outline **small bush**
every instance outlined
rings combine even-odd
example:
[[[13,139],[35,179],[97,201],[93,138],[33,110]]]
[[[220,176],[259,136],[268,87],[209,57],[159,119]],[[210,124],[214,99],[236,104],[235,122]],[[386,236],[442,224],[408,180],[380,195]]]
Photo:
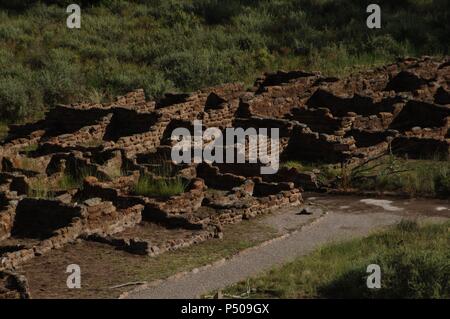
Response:
[[[372,264],[378,264],[382,270],[382,287],[379,289],[368,289],[365,282],[367,277],[366,268],[367,265],[363,264],[356,265],[341,275],[330,283],[319,289],[320,294],[324,297],[345,298],[448,298],[450,285],[450,266],[448,261],[450,256],[432,251],[423,251],[411,249],[401,249],[384,254],[375,259],[370,262]]]
[[[450,273],[449,254],[446,255],[441,252],[432,251],[423,251],[412,249],[399,249],[374,261],[374,263],[379,263],[383,268],[384,285],[378,294],[380,297],[397,298],[446,298],[450,297]]]
[[[227,1],[226,5],[220,0],[200,0],[195,2],[194,8],[194,12],[201,16],[207,23],[212,25],[225,23],[230,21],[232,17],[240,13],[242,8],[239,2],[240,1],[232,0]]]
[[[45,64],[44,68],[39,72],[37,80],[42,88],[44,95],[44,100],[47,105],[52,106],[58,103],[67,103],[75,99],[84,89],[81,85],[82,81],[82,74],[79,63],[76,60],[74,54],[66,50],[60,49],[54,49],[44,62]]]
[[[0,116],[4,119],[12,118],[16,116],[21,117],[26,116],[26,109],[28,105],[28,97],[26,93],[26,86],[24,82],[17,78],[11,77],[0,77]]]

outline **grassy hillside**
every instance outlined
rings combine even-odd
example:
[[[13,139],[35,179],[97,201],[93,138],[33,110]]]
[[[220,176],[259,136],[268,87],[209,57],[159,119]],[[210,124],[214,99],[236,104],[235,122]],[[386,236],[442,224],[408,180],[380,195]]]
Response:
[[[378,1],[382,9],[382,30],[369,30],[366,26],[366,7],[370,0],[227,0],[183,0],[126,1],[116,0],[82,1],[82,28],[76,31],[66,28],[66,5],[74,1],[0,0],[0,121],[15,122],[36,117],[46,108],[55,104],[83,100],[101,101],[135,88],[143,87],[150,98],[156,98],[166,91],[187,91],[231,81],[241,81],[248,84],[261,72],[282,68],[289,69],[299,68],[320,70],[332,74],[343,74],[355,68],[392,61],[396,56],[427,54],[448,54],[450,34],[450,2],[446,0],[418,0]]]

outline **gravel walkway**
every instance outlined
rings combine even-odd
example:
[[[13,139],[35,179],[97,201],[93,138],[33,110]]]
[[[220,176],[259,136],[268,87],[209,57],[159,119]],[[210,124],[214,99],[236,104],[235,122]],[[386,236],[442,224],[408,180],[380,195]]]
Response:
[[[405,218],[420,219],[425,219],[437,222],[450,219],[450,202],[433,200],[385,200],[380,202],[376,200],[343,196],[341,197],[312,197],[308,200],[316,205],[312,207],[334,207],[326,215],[297,231],[277,240],[271,241],[255,248],[247,250],[223,262],[188,273],[183,276],[162,281],[141,287],[128,293],[123,297],[130,298],[155,298],[159,299],[174,298],[197,298],[201,295],[230,285],[278,265],[283,264],[297,257],[307,254],[316,248],[326,243],[367,235],[376,229],[392,225]],[[273,225],[276,221],[276,214],[267,218],[267,222]],[[299,212],[298,208],[292,212],[292,216]]]

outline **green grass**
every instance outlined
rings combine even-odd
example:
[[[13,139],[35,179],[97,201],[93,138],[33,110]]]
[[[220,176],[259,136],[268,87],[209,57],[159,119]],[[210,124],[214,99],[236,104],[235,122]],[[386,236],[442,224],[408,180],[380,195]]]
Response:
[[[46,169],[45,168],[40,161],[34,158],[25,157],[21,157],[19,162],[17,166],[18,166],[18,168],[30,171],[38,172],[42,172]]]
[[[30,183],[30,188],[29,188],[27,196],[29,197],[41,199],[51,199],[55,197],[55,192],[50,188],[52,188],[50,184],[46,179],[42,178],[38,178],[33,180],[34,181]]]
[[[91,139],[93,140],[84,141],[78,145],[80,146],[88,148],[94,148],[99,147],[103,144],[103,140],[101,139]]]
[[[136,88],[144,88],[149,98],[156,98],[168,91],[192,91],[202,87],[237,81],[250,85],[257,74],[282,68],[291,69],[320,70],[329,75],[343,75],[356,69],[392,62],[397,56],[426,54],[433,55],[448,54],[450,33],[449,25],[441,22],[449,20],[449,2],[445,0],[424,1],[414,0],[389,1],[381,0],[377,2],[382,8],[382,29],[370,30],[365,26],[367,15],[365,10],[371,0],[290,0],[280,1],[230,0],[225,3],[218,0],[156,0],[152,2],[116,0],[82,1],[82,28],[74,30],[65,27],[67,0],[25,1],[3,1],[0,8],[0,116],[3,121],[15,122],[36,117],[53,104],[87,100],[94,102],[108,101],[114,96]]]
[[[139,179],[134,188],[134,193],[137,195],[151,197],[168,197],[181,194],[185,192],[186,188],[186,184],[181,177],[167,178],[154,178],[144,175],[139,178]]]
[[[28,193],[28,197],[49,199],[54,198],[56,190],[57,191],[76,189],[83,189],[83,182],[86,177],[91,176],[98,177],[96,173],[93,169],[86,167],[81,167],[83,168],[78,168],[74,174],[66,172],[58,179],[52,182],[44,178],[34,178],[30,184],[30,188]],[[32,159],[24,158],[28,161]],[[34,169],[35,171],[38,169]]]
[[[65,173],[58,181],[58,188],[62,190],[66,190],[78,188],[78,189],[82,189],[83,187],[83,182],[85,178],[90,176],[97,177],[98,177],[94,169],[92,169],[88,167],[84,167],[76,169],[76,172],[72,173]]]
[[[383,298],[450,298],[450,252],[449,248],[450,240],[450,223],[419,226],[414,222],[402,222],[397,226],[386,231],[376,233],[366,238],[325,246],[302,258],[296,260],[281,267],[269,271],[258,277],[249,279],[227,288],[223,291],[225,295],[240,296],[246,298]],[[381,289],[368,289],[366,285],[367,274],[366,269],[369,264],[378,264],[381,268]]]
[[[68,190],[82,187],[82,181],[70,175],[65,174],[62,177],[58,182],[59,188],[62,190]]]
[[[114,166],[110,166],[103,169],[103,171],[112,179],[118,178],[126,175],[126,171],[121,169],[121,167]]]
[[[31,144],[27,146],[22,148],[21,151],[27,154],[29,153],[37,150],[39,146],[36,142],[35,144]]]
[[[450,196],[450,161],[444,160],[438,156],[433,159],[406,159],[399,157],[388,155],[371,160],[364,164],[356,167],[341,167],[334,165],[318,163],[309,163],[297,161],[287,161],[281,164],[282,167],[295,168],[301,172],[320,170],[317,174],[318,181],[324,185],[329,185],[343,189],[353,188],[362,190],[399,192],[411,196],[421,196],[442,197],[446,198]]]
[[[341,174],[342,171],[341,168],[331,164],[325,164],[318,162],[315,163],[311,162],[305,162],[293,160],[290,160],[285,162],[281,163],[281,167],[294,168],[301,172],[312,172],[315,170],[319,170],[320,172],[316,174],[319,182],[323,184],[327,184]]]
[[[385,156],[373,162],[368,163],[356,169],[351,172],[350,182],[351,186],[367,190],[390,191],[398,191],[403,192],[412,196],[420,195],[450,197],[450,161],[428,160],[418,160],[404,159],[391,156]]]

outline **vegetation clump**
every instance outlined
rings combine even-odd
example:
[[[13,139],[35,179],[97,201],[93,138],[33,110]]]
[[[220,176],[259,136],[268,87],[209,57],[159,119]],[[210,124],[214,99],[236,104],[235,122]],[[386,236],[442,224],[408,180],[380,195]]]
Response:
[[[139,179],[134,188],[134,193],[137,195],[151,197],[168,197],[180,194],[185,192],[187,185],[180,176],[171,178],[157,177],[151,177],[146,175],[142,175]]]

